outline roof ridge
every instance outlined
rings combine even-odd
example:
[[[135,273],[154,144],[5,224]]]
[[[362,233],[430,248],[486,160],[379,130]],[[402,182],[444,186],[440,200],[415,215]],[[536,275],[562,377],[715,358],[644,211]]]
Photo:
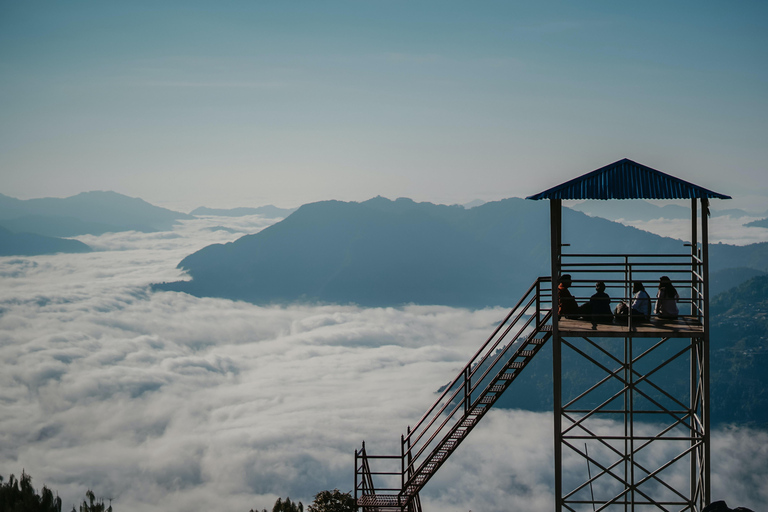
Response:
[[[718,193],[629,159],[624,158],[575,178],[537,194],[527,197],[532,200],[551,199],[668,199],[709,198],[730,199],[730,196]]]

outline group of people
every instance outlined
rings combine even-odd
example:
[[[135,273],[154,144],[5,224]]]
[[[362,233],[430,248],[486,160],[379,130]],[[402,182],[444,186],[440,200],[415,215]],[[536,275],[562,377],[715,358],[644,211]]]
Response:
[[[623,301],[618,304],[615,311],[611,309],[611,300],[609,295],[605,292],[606,286],[603,281],[596,282],[595,287],[596,293],[591,296],[588,302],[579,305],[568,289],[572,283],[572,277],[568,274],[563,274],[560,279],[558,287],[558,313],[561,317],[590,320],[594,323],[612,323],[616,317],[622,318],[631,317],[636,320],[645,321],[651,320],[651,300],[642,282],[634,280],[632,292],[633,296],[629,305]],[[654,313],[658,317],[664,319],[675,319],[679,316],[678,302],[680,296],[668,276],[661,276],[658,288]]]

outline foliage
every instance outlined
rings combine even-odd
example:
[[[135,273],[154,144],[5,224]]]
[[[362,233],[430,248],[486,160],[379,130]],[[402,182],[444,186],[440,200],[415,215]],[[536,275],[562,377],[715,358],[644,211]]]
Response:
[[[355,503],[351,493],[342,493],[337,488],[332,491],[322,491],[316,495],[313,503],[308,506],[308,512],[355,512]]]
[[[107,507],[105,505],[103,500],[97,500],[94,493],[90,490],[86,491],[86,496],[89,502],[83,501],[79,508],[79,512],[113,512],[111,504]],[[78,512],[73,505],[72,512]]]
[[[303,504],[300,502],[292,502],[288,496],[284,501],[280,498],[278,498],[273,507],[271,512],[303,512],[304,510]],[[257,510],[251,509],[250,512],[260,512]],[[267,509],[263,509],[262,512],[268,512]]]
[[[12,473],[7,483],[2,483],[3,479],[0,475],[0,511],[7,512],[61,512],[62,500],[57,496],[54,497],[53,492],[44,486],[39,496],[32,486],[32,481],[31,476],[22,471],[21,479],[16,479]]]

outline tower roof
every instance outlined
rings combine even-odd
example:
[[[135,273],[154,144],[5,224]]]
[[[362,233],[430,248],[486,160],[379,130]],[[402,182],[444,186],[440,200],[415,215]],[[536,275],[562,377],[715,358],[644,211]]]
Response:
[[[674,199],[707,198],[729,199],[732,197],[712,191],[625,158],[527,198],[532,200],[551,199],[599,199],[603,200],[614,199]]]

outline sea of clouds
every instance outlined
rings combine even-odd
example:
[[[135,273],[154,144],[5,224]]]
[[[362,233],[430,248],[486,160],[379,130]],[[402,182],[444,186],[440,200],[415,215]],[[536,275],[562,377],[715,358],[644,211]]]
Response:
[[[497,308],[475,311],[437,306],[382,308],[328,305],[260,306],[220,299],[198,298],[176,292],[150,292],[149,284],[183,278],[176,265],[183,257],[211,243],[224,243],[265,228],[273,221],[253,216],[240,218],[206,217],[180,223],[173,231],[149,234],[132,232],[79,237],[97,250],[87,254],[0,258],[0,476],[29,472],[37,489],[45,485],[59,492],[66,510],[84,497],[86,488],[113,502],[114,510],[131,512],[270,509],[278,495],[309,503],[317,492],[327,489],[353,490],[353,452],[365,440],[369,453],[399,454],[399,440],[407,425],[415,423],[435,398],[435,391],[450,380],[505,313]],[[523,510],[546,511],[553,509],[552,415],[512,410],[493,410],[422,492],[425,510],[454,512]],[[768,433],[742,427],[713,432],[713,498],[760,510],[768,500]]]
[[[768,242],[768,229],[761,227],[747,227],[746,224],[764,218],[753,216],[738,216],[725,215],[721,216],[710,217],[709,224],[709,231],[710,243],[721,243],[741,246],[756,243]],[[691,222],[686,219],[672,219],[660,218],[648,221],[628,221],[624,219],[617,219],[618,222],[663,236],[684,240],[690,240]]]

